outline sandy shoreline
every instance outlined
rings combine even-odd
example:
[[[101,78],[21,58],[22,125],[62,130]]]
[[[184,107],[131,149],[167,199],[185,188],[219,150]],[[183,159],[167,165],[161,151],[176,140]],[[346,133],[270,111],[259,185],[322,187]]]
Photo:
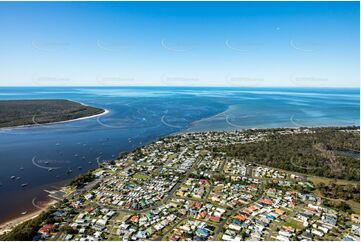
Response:
[[[17,126],[9,127],[4,127],[0,128],[0,130],[4,130],[2,131],[9,130],[18,129],[36,127],[48,125],[58,124],[72,122],[88,119],[97,117],[105,115],[109,113],[110,112],[108,109],[104,109],[104,110],[102,113],[89,116],[79,118],[75,119],[61,121],[55,122],[46,123],[36,124],[21,125]]]
[[[59,201],[53,200],[51,200],[42,208],[33,212],[27,214],[20,217],[15,218],[9,221],[2,224],[0,224],[0,235],[5,234],[3,233],[8,232],[10,231],[15,227],[20,224],[24,222],[34,218],[41,214],[44,210],[45,211],[51,206],[57,203]]]
[[[44,211],[45,211],[51,206],[57,203],[59,201],[55,200],[51,200],[45,204],[42,208],[33,212],[31,212],[25,215],[20,215],[17,217],[1,224],[0,225],[0,235],[12,230],[13,228],[22,223],[36,217]],[[0,130],[10,130],[35,127],[42,125],[49,125],[58,124],[83,120],[97,117],[105,115],[109,113],[110,112],[108,109],[104,109],[102,113],[80,118],[62,121],[47,123],[41,124],[21,125],[22,126],[6,127],[0,128]]]

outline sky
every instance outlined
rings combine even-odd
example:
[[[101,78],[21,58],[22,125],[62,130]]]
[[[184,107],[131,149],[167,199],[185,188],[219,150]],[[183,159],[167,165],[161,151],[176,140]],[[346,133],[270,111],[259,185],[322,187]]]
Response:
[[[262,87],[266,86],[311,87],[359,87],[360,67],[360,49],[359,2],[106,2],[0,2],[0,86],[191,86]]]

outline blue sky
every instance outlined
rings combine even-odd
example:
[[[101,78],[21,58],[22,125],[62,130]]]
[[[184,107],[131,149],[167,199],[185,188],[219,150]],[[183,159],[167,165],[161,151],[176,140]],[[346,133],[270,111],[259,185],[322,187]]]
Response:
[[[62,2],[14,3],[0,2],[0,86],[43,85],[68,86],[94,85],[99,86],[115,85],[196,86],[260,86],[359,87],[360,62],[359,2],[353,2],[156,2],[110,2],[106,3],[84,2]]]

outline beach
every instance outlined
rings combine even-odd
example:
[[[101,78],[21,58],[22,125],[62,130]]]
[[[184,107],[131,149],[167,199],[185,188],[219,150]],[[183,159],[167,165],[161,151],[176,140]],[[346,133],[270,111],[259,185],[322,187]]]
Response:
[[[66,123],[71,122],[79,121],[93,118],[105,115],[109,113],[110,112],[108,109],[104,109],[104,110],[102,113],[80,118],[67,120],[55,122],[46,123],[42,123],[40,124],[36,123],[28,125],[22,125],[10,127],[6,127],[0,128],[0,130],[11,130],[19,128],[29,128],[42,125],[42,126],[46,125],[50,125]]]
[[[71,179],[99,166],[97,161],[114,160],[120,152],[128,152],[159,138],[181,132],[189,132],[236,129],[232,124],[238,127],[237,130],[252,128],[295,127],[290,120],[308,126],[341,126],[359,124],[359,90],[343,89],[330,90],[326,89],[305,90],[301,89],[252,89],[245,93],[244,89],[205,89],[195,88],[190,91],[184,88],[161,89],[153,88],[69,88],[49,88],[25,89],[19,88],[6,89],[7,95],[2,95],[0,99],[9,100],[15,93],[22,93],[22,98],[52,99],[56,98],[72,100],[105,110],[96,115],[65,121],[73,123],[56,125],[52,123],[39,125],[27,128],[9,128],[0,135],[1,168],[0,173],[0,196],[4,198],[2,202],[3,208],[0,212],[1,224],[10,221],[14,222],[13,218],[20,217],[20,223],[35,209],[30,202],[35,196],[38,201],[44,201],[48,195],[44,190],[53,190],[52,186],[62,186]],[[44,167],[62,167],[58,169],[47,169],[36,166],[32,161],[34,155],[38,164]],[[29,211],[27,215],[21,216],[22,211]],[[20,185],[24,183],[29,184],[24,188]],[[329,101],[333,102],[331,111]],[[278,94],[268,93],[272,90]],[[20,179],[10,179],[13,176]]]
[[[57,203],[57,201],[55,200],[51,200],[45,204],[42,208],[33,212],[27,214],[20,217],[15,218],[9,221],[2,224],[0,224],[0,235],[10,231],[18,225],[24,222],[32,219],[36,217],[46,210],[51,206]]]

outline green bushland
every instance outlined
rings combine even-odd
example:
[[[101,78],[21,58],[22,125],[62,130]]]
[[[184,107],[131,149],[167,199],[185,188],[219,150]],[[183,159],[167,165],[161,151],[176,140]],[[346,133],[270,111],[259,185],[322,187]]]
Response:
[[[278,134],[274,131],[264,140],[257,142],[224,146],[216,149],[227,153],[227,155],[258,164],[311,175],[333,178],[351,180],[359,180],[360,174],[360,168],[359,164],[360,160],[359,154],[360,146],[360,134],[357,132],[347,132],[341,131],[341,128],[313,128],[314,133],[288,134]],[[349,127],[348,129],[356,129],[356,127]]]
[[[330,184],[321,183],[317,185],[317,188],[320,192],[322,196],[333,199],[351,200],[356,202],[360,202],[360,185],[358,184],[352,185],[354,184],[347,184],[343,185],[337,184],[334,182],[328,183]]]
[[[93,171],[89,171],[89,172],[82,174],[73,179],[69,184],[71,186],[80,187],[84,185],[86,183],[93,181],[95,179],[95,175],[91,172]]]
[[[59,99],[60,100],[10,100],[0,101],[0,127],[10,127],[24,125],[42,124],[70,120],[95,115],[104,112],[103,109],[87,106],[72,101]]]

